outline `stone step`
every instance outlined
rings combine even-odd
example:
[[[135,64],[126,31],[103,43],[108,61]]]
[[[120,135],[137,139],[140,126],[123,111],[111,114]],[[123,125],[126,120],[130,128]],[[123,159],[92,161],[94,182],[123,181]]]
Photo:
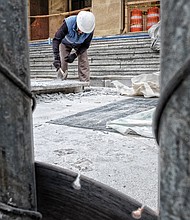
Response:
[[[129,43],[124,43],[120,42],[119,44],[113,44],[115,45],[111,44],[107,45],[105,44],[99,45],[91,44],[91,45],[88,50],[89,52],[90,50],[90,52],[98,49],[100,50],[104,50],[105,48],[109,50],[114,49],[137,49],[150,48],[150,42],[146,43],[133,43],[135,44]],[[46,47],[30,48],[30,52],[31,54],[34,53],[41,51],[42,52],[52,52],[52,46],[50,46]]]
[[[112,42],[111,41],[109,45],[105,43],[104,42],[101,46],[100,42],[96,42],[96,44],[91,44],[90,48],[88,50],[88,55],[91,56],[101,55],[102,56],[109,55],[113,54],[113,50],[115,54],[120,54],[123,56],[124,54],[128,54],[141,53],[139,54],[145,53],[149,53],[156,54],[150,48],[150,38],[149,40],[148,38],[149,42],[148,44],[142,41],[142,43],[135,43],[137,42],[133,43],[135,44],[128,42],[126,47],[126,41],[120,41],[120,45],[117,41],[116,45]],[[37,49],[33,50],[34,47],[32,47],[30,47],[30,58],[36,58],[43,57],[47,58],[49,56],[53,58],[53,54],[52,47],[51,45],[39,47],[35,47],[35,48]]]
[[[104,45],[101,47],[97,46],[93,48],[92,45],[88,50],[88,55],[91,56],[95,56],[98,54],[103,55],[101,56],[113,54],[114,51],[116,51],[115,53],[123,55],[124,54],[130,54],[135,52],[136,54],[138,53],[142,54],[143,53],[148,53],[157,54],[150,49],[150,44],[147,45],[137,45],[125,47],[124,45],[118,45],[114,47],[113,46],[107,47]],[[30,49],[30,58],[39,57],[49,57],[47,56],[53,57],[53,52],[52,48],[49,48],[45,50],[38,48],[38,50],[33,50],[32,52]]]
[[[128,36],[130,35],[129,34],[125,35],[117,35],[101,37],[93,37],[91,44],[92,43],[94,43],[98,41],[99,42],[107,42],[105,43],[112,41],[110,42],[125,41],[131,41],[129,42],[136,41],[140,41],[150,39],[150,37],[148,33],[147,32],[144,36],[140,36],[140,33],[137,34],[133,36],[135,37]],[[47,40],[33,41],[29,42],[29,45],[32,46],[37,46],[39,45],[44,46],[52,44],[52,40],[51,38],[48,42]]]
[[[127,44],[132,45],[134,42],[134,44],[143,43],[143,44],[148,42],[149,43],[152,41],[148,35],[145,37],[128,38],[123,36],[121,39],[120,36],[115,36],[115,39],[111,38],[112,37],[100,38],[93,38],[92,43],[91,41],[91,46],[96,45],[110,45],[108,44],[112,45],[116,44],[117,45],[121,43],[124,44],[124,43]],[[32,41],[29,45],[31,49],[39,48],[40,47],[44,48],[48,47],[52,47],[52,40],[51,43],[44,43],[40,42],[32,43]]]
[[[102,55],[102,56],[114,54],[124,55],[127,54],[144,54],[142,53],[155,54],[153,55],[158,56],[158,53],[154,52],[149,48],[132,48],[128,49],[124,48],[115,48],[113,49],[109,48],[105,48],[101,50],[97,49],[93,51],[92,50],[88,50],[88,54],[89,56],[93,56]],[[53,57],[53,51],[36,51],[35,53],[31,53],[30,51],[30,58],[41,57]]]
[[[155,57],[150,60],[148,56],[148,58],[144,57],[139,57],[139,59],[135,58],[123,58],[113,57],[112,59],[107,58],[103,59],[98,58],[89,58],[89,63],[91,66],[95,66],[114,65],[150,65],[158,65],[159,63],[159,62],[158,58],[155,58]],[[47,66],[51,66],[53,62],[53,59],[49,58],[47,59],[44,58],[40,59],[36,59],[38,60],[32,59],[30,62],[30,66],[34,67],[35,66],[40,66],[44,67]],[[77,65],[78,60],[77,59],[72,63],[67,65],[72,66]]]
[[[110,52],[105,51],[102,53],[98,51],[92,54],[93,53],[88,53],[89,60],[90,59],[100,59],[100,58],[104,60],[120,58],[121,59],[130,59],[134,58],[139,59],[144,57],[147,58],[158,58],[158,60],[160,56],[159,53],[152,52],[148,51],[142,51],[133,50],[129,51],[108,51]],[[44,58],[51,58],[53,61],[53,54],[51,54],[45,53],[41,54],[40,53],[35,55],[30,55],[30,60],[40,59]]]
[[[114,84],[113,86],[112,81],[117,80],[124,84],[124,85],[131,86],[131,78],[138,75],[151,73],[153,72],[146,72],[144,73],[140,72],[136,72],[136,74],[134,74],[134,72],[123,75],[117,73],[112,72],[106,75],[92,75],[91,73],[91,80],[90,84],[91,86],[110,87],[114,87]],[[46,71],[43,76],[42,72],[40,75],[35,74],[35,75],[30,77],[33,79],[40,80],[47,79],[47,80],[51,79],[55,80],[57,75],[56,76],[56,72],[50,73],[48,75]],[[78,74],[72,75],[69,71],[68,80],[78,80]],[[123,72],[121,73],[123,74]]]
[[[151,73],[159,71],[159,68],[143,68],[145,69],[135,68],[131,69],[131,68],[120,69],[115,69],[109,68],[111,69],[107,69],[101,70],[95,69],[90,71],[92,77],[93,76],[100,76],[113,74],[114,75],[137,75],[142,74]],[[46,70],[41,69],[37,70],[30,70],[30,75],[34,77],[36,75],[38,77],[42,76],[41,75],[45,76],[46,75],[56,75],[56,71],[54,70]],[[78,70],[76,69],[69,69],[69,75],[74,75],[78,76]]]
[[[155,67],[156,69],[159,68],[159,64],[151,63],[153,64],[145,64],[139,63],[135,64],[131,63],[120,63],[116,64],[110,63],[111,64],[106,63],[104,64],[90,64],[90,70],[93,71],[97,69],[101,69],[102,71],[107,70],[118,70],[122,69],[123,70],[126,68],[130,68],[132,70],[137,68],[142,69],[148,68],[147,69],[153,68]],[[32,65],[29,67],[33,69],[31,70],[39,70],[41,69],[46,70],[50,70],[55,69],[53,65],[51,64],[47,65],[45,62],[42,66],[41,62],[39,65]],[[77,69],[78,67],[77,62],[76,64],[70,65],[69,64],[69,69]]]

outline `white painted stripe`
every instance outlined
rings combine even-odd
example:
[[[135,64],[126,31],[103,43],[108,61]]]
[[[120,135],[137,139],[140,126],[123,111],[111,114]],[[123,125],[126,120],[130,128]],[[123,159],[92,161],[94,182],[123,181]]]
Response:
[[[142,19],[142,16],[131,16],[131,19]]]
[[[153,17],[159,17],[159,14],[155,14],[157,13],[153,14],[148,14],[147,16],[148,18]]]
[[[132,25],[131,28],[142,28],[142,25],[140,24],[135,24],[137,25]]]

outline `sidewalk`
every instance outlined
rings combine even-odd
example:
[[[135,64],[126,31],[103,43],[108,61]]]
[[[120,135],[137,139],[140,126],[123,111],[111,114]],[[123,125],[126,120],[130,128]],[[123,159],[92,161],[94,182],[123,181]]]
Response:
[[[146,205],[155,211],[157,209],[158,191],[158,148],[154,139],[131,135],[124,136],[119,133],[102,129],[90,128],[79,127],[67,124],[56,124],[51,122],[69,117],[78,122],[78,115],[82,114],[85,119],[85,111],[93,111],[96,113],[98,109],[111,104],[128,100],[132,100],[128,97],[119,95],[114,88],[91,88],[92,91],[66,94],[60,93],[37,95],[37,106],[33,116],[34,138],[35,160],[45,162],[77,172],[81,169],[81,174],[90,178],[94,179],[112,187]],[[129,110],[134,111],[139,98],[134,98],[134,110],[131,104]],[[86,115],[86,120],[93,124],[93,119],[92,115]],[[100,114],[100,119],[106,118]],[[98,122],[96,120],[94,124]]]

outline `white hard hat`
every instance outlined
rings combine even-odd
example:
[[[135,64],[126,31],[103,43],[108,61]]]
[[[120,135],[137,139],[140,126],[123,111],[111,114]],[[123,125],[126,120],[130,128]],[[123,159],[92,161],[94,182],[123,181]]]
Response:
[[[80,30],[85,33],[90,33],[94,30],[95,26],[95,17],[92,12],[86,11],[80,11],[77,16],[77,25]]]

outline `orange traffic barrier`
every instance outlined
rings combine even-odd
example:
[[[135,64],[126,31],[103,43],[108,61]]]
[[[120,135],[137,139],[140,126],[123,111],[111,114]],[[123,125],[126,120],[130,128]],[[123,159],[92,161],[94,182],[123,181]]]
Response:
[[[142,11],[139,9],[133,9],[131,13],[130,24],[130,32],[138,32],[143,30],[143,22]]]
[[[153,25],[159,22],[159,8],[157,7],[152,7],[148,9],[147,12],[147,30]]]

